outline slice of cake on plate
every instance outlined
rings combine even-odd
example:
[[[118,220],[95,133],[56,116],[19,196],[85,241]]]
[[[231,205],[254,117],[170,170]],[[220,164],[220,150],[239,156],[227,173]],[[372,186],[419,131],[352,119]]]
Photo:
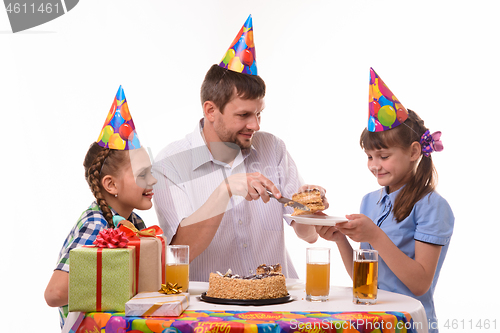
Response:
[[[303,192],[297,193],[292,196],[292,200],[296,201],[310,208],[310,211],[306,211],[298,209],[299,208],[294,208],[294,212],[290,215],[294,216],[306,214],[312,214],[317,211],[325,209],[325,207],[322,200],[320,191],[317,189],[310,189]]]

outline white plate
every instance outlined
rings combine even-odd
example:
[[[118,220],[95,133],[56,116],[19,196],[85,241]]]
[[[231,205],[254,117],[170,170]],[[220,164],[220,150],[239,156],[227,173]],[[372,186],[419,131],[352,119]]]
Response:
[[[189,291],[190,295],[199,295],[202,293],[207,291],[209,286],[209,283],[207,282],[191,281],[189,281],[189,288],[188,293]]]
[[[348,220],[344,217],[333,216],[315,215],[305,215],[291,216],[291,214],[285,214],[284,216],[296,221],[298,223],[311,225],[330,226],[334,226],[338,223],[347,222]]]

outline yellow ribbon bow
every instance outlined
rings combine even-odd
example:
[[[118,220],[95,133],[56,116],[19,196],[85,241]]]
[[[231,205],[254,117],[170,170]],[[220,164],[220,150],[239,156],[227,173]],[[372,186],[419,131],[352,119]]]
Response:
[[[182,286],[178,286],[178,283],[172,284],[174,283],[168,282],[166,284],[162,284],[161,287],[161,288],[158,292],[162,293],[163,294],[175,294],[182,293]]]

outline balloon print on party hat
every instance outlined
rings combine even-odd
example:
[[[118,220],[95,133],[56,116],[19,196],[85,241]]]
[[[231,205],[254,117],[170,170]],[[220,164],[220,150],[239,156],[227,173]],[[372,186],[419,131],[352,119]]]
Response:
[[[374,70],[370,67],[369,96],[369,109],[368,130],[371,132],[378,132],[391,129],[403,123],[408,117],[408,112]]]
[[[131,150],[140,148],[141,145],[135,129],[135,126],[130,113],[125,95],[122,86],[120,85],[115,97],[100,134],[97,142],[101,147],[119,150]]]
[[[246,21],[236,36],[219,65],[219,66],[236,72],[253,75],[258,75],[256,61],[252,19],[250,14]]]

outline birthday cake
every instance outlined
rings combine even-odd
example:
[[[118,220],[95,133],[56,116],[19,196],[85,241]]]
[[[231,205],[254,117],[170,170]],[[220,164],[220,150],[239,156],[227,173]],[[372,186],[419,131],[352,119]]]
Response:
[[[294,212],[290,215],[295,216],[305,214],[312,214],[317,211],[325,209],[321,196],[319,189],[312,189],[310,190],[305,190],[304,192],[296,193],[292,196],[292,200],[296,201],[310,208],[310,211],[306,211],[298,209],[299,208],[294,208]]]
[[[243,277],[232,273],[230,269],[224,275],[219,272],[215,273],[210,273],[209,282],[209,288],[205,296],[214,298],[246,300],[257,299],[270,299],[286,297],[288,294],[285,277],[281,272],[281,265],[261,265],[256,269],[256,274]]]

